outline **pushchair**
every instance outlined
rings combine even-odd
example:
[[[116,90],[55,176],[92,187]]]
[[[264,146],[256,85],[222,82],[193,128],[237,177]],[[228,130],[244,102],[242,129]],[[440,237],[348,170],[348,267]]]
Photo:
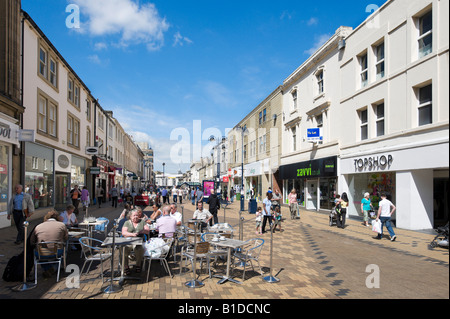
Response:
[[[330,227],[334,225],[337,225],[337,215],[336,208],[335,206],[331,209],[329,217],[329,223]]]

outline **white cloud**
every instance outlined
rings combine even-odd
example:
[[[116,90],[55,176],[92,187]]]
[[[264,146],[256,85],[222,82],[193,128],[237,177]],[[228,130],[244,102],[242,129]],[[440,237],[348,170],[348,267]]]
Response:
[[[310,26],[317,25],[318,23],[318,19],[314,17],[312,17],[307,21],[307,25]]]
[[[286,10],[284,11],[283,11],[280,17],[280,20],[282,20],[286,19],[291,20],[293,15],[293,14]]]
[[[106,43],[102,42],[99,42],[94,45],[94,49],[97,51],[105,50],[109,47],[108,46]]]
[[[71,2],[79,6],[82,17],[87,17],[87,22],[82,21],[80,32],[88,32],[94,36],[120,35],[120,39],[119,44],[123,46],[142,43],[146,45],[149,50],[158,50],[164,43],[164,33],[169,29],[169,25],[164,18],[160,16],[154,4],[150,3],[140,4],[134,0],[71,0]]]
[[[181,46],[185,45],[184,44],[184,43],[191,44],[194,42],[190,39],[181,35],[180,32],[176,32],[174,36],[174,40],[173,45],[174,47],[178,45]]]
[[[304,51],[304,53],[311,55],[315,53],[322,45],[330,39],[331,35],[329,34],[321,34],[323,35],[315,36],[315,40],[314,45],[310,48]]]

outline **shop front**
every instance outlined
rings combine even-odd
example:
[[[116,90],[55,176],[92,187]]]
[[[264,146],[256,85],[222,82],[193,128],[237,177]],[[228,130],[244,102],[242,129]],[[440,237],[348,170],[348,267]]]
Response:
[[[448,222],[448,189],[449,175],[448,164],[449,160],[448,153],[448,142],[441,144],[433,144],[396,150],[380,153],[375,152],[362,155],[341,158],[340,165],[340,171],[342,178],[339,179],[339,189],[347,189],[350,203],[348,210],[349,216],[357,216],[362,217],[361,204],[364,193],[368,192],[374,207],[377,208],[381,192],[385,192],[389,200],[391,200],[397,208],[392,217],[397,227],[412,230],[429,229]]]
[[[54,190],[55,196],[55,201],[54,205],[57,210],[61,210],[66,208],[68,204],[71,204],[70,197],[71,183],[72,159],[72,155],[68,153],[59,150],[55,150],[55,186]]]
[[[11,198],[14,186],[12,184],[12,155],[14,147],[19,147],[20,144],[15,133],[19,130],[19,126],[10,121],[0,117],[0,228],[8,227],[11,225],[11,221],[7,219],[7,215],[9,199]]]
[[[25,142],[25,174],[24,191],[30,194],[34,200],[35,209],[54,206],[55,195],[54,192],[54,150],[45,146],[30,142]]]
[[[280,178],[283,182],[283,203],[288,203],[288,196],[292,189],[296,189],[297,199],[298,203],[307,210],[331,210],[336,195],[337,177],[337,156],[329,157],[280,166]]]

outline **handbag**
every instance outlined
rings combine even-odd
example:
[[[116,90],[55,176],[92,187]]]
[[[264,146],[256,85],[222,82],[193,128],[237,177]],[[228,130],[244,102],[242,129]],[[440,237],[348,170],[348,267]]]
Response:
[[[376,219],[376,214],[374,210],[370,210],[369,213],[369,215],[371,219]]]

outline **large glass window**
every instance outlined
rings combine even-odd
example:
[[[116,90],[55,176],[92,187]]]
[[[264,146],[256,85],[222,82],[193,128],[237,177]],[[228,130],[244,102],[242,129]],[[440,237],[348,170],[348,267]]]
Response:
[[[33,143],[26,143],[25,150],[25,180],[24,191],[31,194],[34,202],[35,208],[53,206],[53,197],[54,192],[53,183],[53,150]]]
[[[336,193],[336,178],[321,178],[320,181],[320,209],[326,209],[330,210],[332,209]]]
[[[9,191],[10,187],[8,177],[10,169],[9,162],[9,147],[4,145],[0,144],[0,213],[7,212],[8,206]]]
[[[379,196],[381,192],[386,192],[388,199],[396,205],[396,192],[395,194],[396,183],[395,172],[385,172],[381,173],[359,174],[349,175],[349,190],[348,194],[350,202],[350,209],[349,213],[352,215],[356,215],[363,216],[360,203],[364,196],[364,193],[368,192],[374,209],[377,210],[379,201],[381,200]]]

